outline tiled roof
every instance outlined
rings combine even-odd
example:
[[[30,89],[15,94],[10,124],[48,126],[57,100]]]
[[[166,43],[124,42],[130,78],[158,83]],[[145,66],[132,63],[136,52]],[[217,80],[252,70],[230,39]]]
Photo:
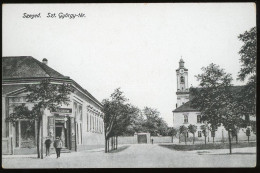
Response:
[[[11,57],[2,57],[2,77],[3,79],[10,78],[26,78],[31,77],[29,78],[38,77],[45,77],[64,78],[68,78],[51,68],[45,64],[30,56],[13,56]]]
[[[57,80],[68,80],[72,82],[79,88],[94,101],[98,103],[100,105],[102,105],[97,99],[90,94],[87,90],[83,88],[77,83],[73,80],[68,77],[61,74],[47,65],[30,56],[12,56],[10,57],[2,57],[2,79],[6,81],[11,80],[21,80],[30,79],[35,80],[36,78],[47,77],[54,78]],[[3,92],[2,90],[2,94],[6,94],[14,89],[19,89],[25,86],[21,85],[18,85],[20,86],[9,87],[5,88]]]
[[[172,111],[175,112],[196,112],[199,111],[191,107],[190,102],[189,100],[188,102],[187,102],[174,110]],[[232,86],[231,88],[231,92],[238,92],[245,86]],[[191,100],[195,97],[194,96],[190,94],[189,97],[190,101]],[[201,89],[199,88],[194,88],[199,90]]]
[[[198,111],[190,106],[190,101],[189,101],[185,103],[174,110],[173,112],[196,112]]]

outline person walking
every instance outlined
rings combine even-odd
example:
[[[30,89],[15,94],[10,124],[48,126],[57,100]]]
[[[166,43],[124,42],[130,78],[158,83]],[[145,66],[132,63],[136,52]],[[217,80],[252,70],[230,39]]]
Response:
[[[60,157],[60,153],[62,146],[62,142],[60,138],[61,137],[56,137],[56,140],[54,142],[54,147],[56,151],[57,157],[58,159]]]
[[[52,142],[50,138],[48,138],[45,140],[46,152],[46,156],[49,156],[50,155],[50,151],[48,150],[50,150],[50,146]]]
[[[151,139],[152,145],[153,143],[153,139]]]

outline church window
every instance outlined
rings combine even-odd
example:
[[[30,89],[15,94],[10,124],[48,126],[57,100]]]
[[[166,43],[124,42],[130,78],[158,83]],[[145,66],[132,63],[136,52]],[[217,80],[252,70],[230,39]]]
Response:
[[[184,115],[184,123],[188,123],[188,115]]]
[[[202,131],[198,131],[198,137],[202,137],[201,132]]]
[[[180,78],[181,83],[184,83],[184,77],[182,75]]]
[[[197,115],[197,123],[201,123],[201,115]]]

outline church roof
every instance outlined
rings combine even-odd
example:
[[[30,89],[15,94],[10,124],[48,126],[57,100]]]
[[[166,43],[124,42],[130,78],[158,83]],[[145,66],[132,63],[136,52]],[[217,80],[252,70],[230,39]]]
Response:
[[[198,112],[198,110],[194,109],[196,108],[191,107],[191,101],[189,101],[185,103],[174,110],[172,111],[175,112]],[[244,86],[232,86],[231,88],[231,92],[235,92],[235,93],[240,91]],[[194,99],[194,96],[190,94],[189,96],[190,100]],[[202,88],[194,88],[199,90]]]
[[[185,103],[174,110],[172,111],[175,112],[197,112],[199,111],[195,109],[190,106],[190,101],[189,101]]]
[[[11,57],[2,57],[2,77],[3,79],[12,78],[26,78],[41,77],[45,77],[64,78],[69,78],[61,74],[45,64],[30,56],[13,56]]]

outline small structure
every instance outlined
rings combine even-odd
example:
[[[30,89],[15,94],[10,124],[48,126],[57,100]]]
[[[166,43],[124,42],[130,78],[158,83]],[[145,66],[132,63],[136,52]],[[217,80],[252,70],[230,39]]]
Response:
[[[150,133],[135,133],[134,136],[138,144],[140,144],[144,143],[149,144],[151,140],[150,139]]]

